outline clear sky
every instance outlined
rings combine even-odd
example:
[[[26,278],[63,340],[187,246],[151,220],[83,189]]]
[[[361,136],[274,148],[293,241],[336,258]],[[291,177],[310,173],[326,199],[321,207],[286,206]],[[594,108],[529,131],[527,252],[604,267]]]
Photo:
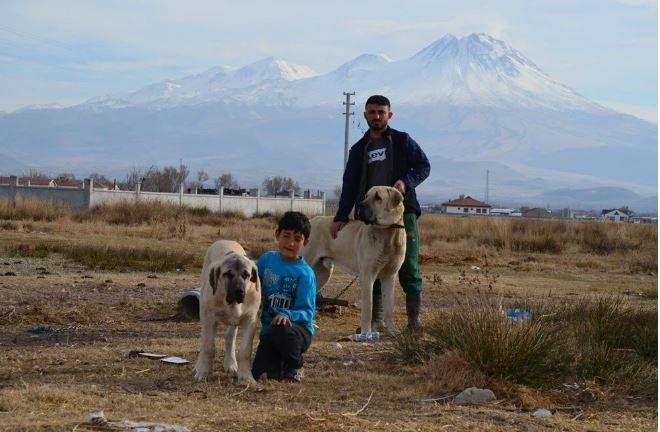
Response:
[[[657,123],[658,67],[658,17],[657,0],[578,0],[521,1],[504,0],[492,2],[422,0],[400,1],[269,1],[91,0],[0,0],[0,110],[11,111],[27,105],[57,102],[67,105],[78,103],[99,95],[135,90],[154,82],[183,76],[220,65],[239,67],[268,56],[277,56],[293,63],[306,65],[320,73],[327,72],[362,53],[384,53],[396,60],[408,57],[449,32],[459,37],[475,32],[484,32],[503,40],[522,52],[550,76],[595,101]]]

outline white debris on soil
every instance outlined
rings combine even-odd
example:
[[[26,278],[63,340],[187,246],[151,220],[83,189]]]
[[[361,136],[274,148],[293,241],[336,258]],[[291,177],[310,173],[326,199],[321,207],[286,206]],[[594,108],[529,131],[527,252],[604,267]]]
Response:
[[[454,403],[463,404],[482,404],[496,399],[495,395],[491,390],[487,389],[480,389],[473,387],[466,389],[455,397],[453,401]]]
[[[105,416],[103,410],[97,412],[93,412],[86,415],[84,423],[88,425],[96,426],[100,426],[105,429],[116,430],[127,430],[133,432],[191,432],[188,427],[173,424],[149,422],[136,422],[128,420],[116,421],[109,421]]]
[[[548,417],[552,416],[552,415],[551,411],[548,410],[543,408],[537,408],[532,412],[532,416],[537,417]]]
[[[175,356],[171,356],[171,357],[162,358],[160,361],[164,363],[180,365],[187,364],[189,363],[189,361],[183,358]]]

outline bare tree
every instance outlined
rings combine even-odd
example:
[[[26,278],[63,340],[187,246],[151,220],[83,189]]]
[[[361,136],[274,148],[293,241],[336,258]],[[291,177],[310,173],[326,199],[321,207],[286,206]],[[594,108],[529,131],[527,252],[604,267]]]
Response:
[[[195,180],[189,181],[186,185],[186,187],[192,190],[202,188],[204,183],[205,182],[209,180],[209,176],[207,172],[203,170],[199,170],[197,173]]]
[[[112,183],[108,178],[103,175],[99,173],[90,173],[88,177],[93,180],[94,185],[99,186],[108,186],[112,184]]]
[[[63,173],[60,173],[55,176],[55,181],[77,181],[77,179],[75,175],[71,173],[65,173],[67,172]]]
[[[333,198],[337,200],[338,202],[341,197],[342,190],[342,186],[340,185],[335,185],[334,189],[333,190]]]
[[[143,177],[143,170],[137,167],[132,167],[126,175],[125,180],[118,183],[120,188],[123,190],[134,190],[139,182],[140,184]]]
[[[231,173],[224,173],[215,179],[216,189],[220,189],[222,187],[234,189],[239,189],[240,187],[238,182]]]
[[[300,193],[300,186],[296,181],[289,177],[276,176],[274,177],[266,177],[263,182],[262,185],[264,189],[268,195],[276,195],[285,193],[289,193],[292,191],[296,193]]]
[[[47,179],[50,177],[47,175],[42,171],[38,169],[33,168],[29,168],[27,176],[30,178],[35,179]]]

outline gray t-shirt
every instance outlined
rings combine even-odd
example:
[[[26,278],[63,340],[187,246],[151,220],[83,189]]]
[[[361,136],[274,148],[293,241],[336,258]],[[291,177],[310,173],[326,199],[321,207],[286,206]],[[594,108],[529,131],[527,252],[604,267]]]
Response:
[[[391,153],[391,147],[386,137],[382,137],[375,139],[371,139],[367,147],[367,174],[366,189],[376,186],[392,186],[392,163],[387,159],[392,157]]]

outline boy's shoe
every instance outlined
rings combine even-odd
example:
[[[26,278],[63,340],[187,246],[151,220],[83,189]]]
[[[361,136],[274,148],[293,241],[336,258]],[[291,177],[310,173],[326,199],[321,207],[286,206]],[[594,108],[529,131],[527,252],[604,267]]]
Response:
[[[299,383],[303,380],[304,374],[303,369],[289,369],[291,370],[284,371],[282,375],[282,381],[286,382],[295,383]]]

